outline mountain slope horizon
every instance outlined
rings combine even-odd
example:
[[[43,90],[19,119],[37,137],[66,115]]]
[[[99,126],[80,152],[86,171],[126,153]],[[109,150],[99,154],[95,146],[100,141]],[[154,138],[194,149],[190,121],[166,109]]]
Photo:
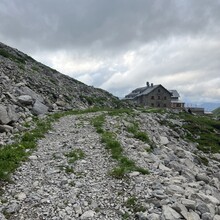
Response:
[[[44,98],[44,102],[48,105],[60,108],[63,110],[71,108],[86,108],[93,105],[97,106],[116,107],[118,103],[118,98],[106,91],[98,88],[94,88],[93,86],[89,86],[75,79],[61,73],[56,70],[49,67],[35,60],[31,57],[24,53],[16,49],[6,45],[0,42],[0,65],[1,75],[4,74],[3,78],[6,76],[12,81],[16,84],[22,83],[27,86],[40,95]],[[0,86],[4,88],[2,92],[5,92],[4,86]]]

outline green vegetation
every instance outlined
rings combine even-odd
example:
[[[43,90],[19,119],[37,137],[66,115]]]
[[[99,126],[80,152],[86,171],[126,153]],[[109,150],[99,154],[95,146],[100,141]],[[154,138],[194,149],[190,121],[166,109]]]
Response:
[[[146,108],[142,109],[144,108],[138,109],[144,113],[158,113],[163,114],[167,112],[167,110],[163,108],[154,108],[148,107],[150,108]]]
[[[97,132],[101,134],[101,139],[102,143],[104,143],[106,147],[111,153],[112,158],[118,161],[118,167],[114,168],[111,172],[110,174],[116,178],[122,178],[128,173],[132,171],[137,171],[143,174],[147,174],[150,172],[149,171],[143,168],[136,166],[134,161],[133,161],[129,159],[123,155],[123,148],[122,148],[120,143],[118,142],[116,138],[116,134],[103,130],[103,126],[105,119],[104,115],[100,115],[93,119],[92,122],[93,126],[96,128]]]
[[[70,166],[66,166],[65,168],[65,172],[68,174],[74,173],[74,169]]]
[[[23,133],[19,139],[14,143],[6,146],[5,147],[0,149],[0,180],[9,180],[9,176],[20,164],[20,162],[25,160],[30,154],[27,150],[28,149],[33,149],[36,147],[38,139],[44,137],[44,135],[50,128],[51,130],[51,124],[52,120],[48,117],[47,119],[41,120],[39,119],[35,120],[36,125],[34,129],[30,131]]]
[[[122,219],[125,220],[130,218],[130,214],[127,212],[126,212],[122,215]]]
[[[146,133],[139,130],[139,128],[138,123],[133,123],[133,125],[129,126],[127,129],[127,131],[133,134],[135,136],[133,137],[147,143],[151,143],[150,139],[149,138]]]
[[[216,153],[220,152],[220,121],[214,120],[211,118],[207,116],[201,116],[193,115],[185,113],[181,113],[180,116],[183,120],[184,119],[185,123],[182,127],[189,131],[186,137],[190,140],[199,144],[197,148],[205,153]]]
[[[75,149],[73,150],[67,154],[65,155],[69,158],[69,162],[71,163],[74,163],[76,161],[85,157],[85,156],[84,152],[80,149]]]
[[[219,119],[220,119],[220,107],[216,108],[216,109],[212,111],[213,115]]]
[[[39,71],[39,67],[35,66],[32,66],[31,69],[37,72]]]
[[[21,64],[18,64],[18,66],[21,70],[25,71],[25,65],[23,63],[19,63]]]
[[[104,131],[102,127],[104,123],[105,119],[105,117],[102,113],[102,115],[98,116],[93,119],[92,118],[92,123],[93,125],[96,129],[97,133],[104,133]]]
[[[199,157],[199,161],[206,166],[208,166],[209,162],[209,160],[207,158],[202,156],[197,156]]]
[[[139,203],[137,198],[135,197],[130,197],[125,203],[124,205],[126,205],[124,206],[131,210],[135,213],[139,212],[143,212],[146,211],[146,208],[145,208]]]
[[[16,56],[10,53],[6,50],[2,48],[0,48],[0,55],[6,58],[8,58],[12,60],[13,61],[18,62],[16,63],[21,63],[25,64],[25,59],[21,57],[17,56],[19,55]]]

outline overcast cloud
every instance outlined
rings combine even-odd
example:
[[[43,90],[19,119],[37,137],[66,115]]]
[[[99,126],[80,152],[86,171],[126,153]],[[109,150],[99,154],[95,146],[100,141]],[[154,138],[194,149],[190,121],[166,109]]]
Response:
[[[220,0],[109,0],[11,0],[0,0],[0,41],[16,48],[32,56],[39,61],[68,75],[78,79],[88,84],[108,90],[117,96],[122,97],[136,87],[144,86],[147,81],[163,85],[169,89],[177,89],[185,101],[194,103],[207,101],[214,102],[220,102],[220,6]]]

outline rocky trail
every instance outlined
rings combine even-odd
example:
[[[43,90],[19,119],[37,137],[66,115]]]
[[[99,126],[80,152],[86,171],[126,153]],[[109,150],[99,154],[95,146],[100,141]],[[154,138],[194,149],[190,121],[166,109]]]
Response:
[[[53,129],[46,134],[44,138],[38,141],[38,147],[29,158],[12,176],[12,183],[5,186],[4,193],[0,198],[0,219],[20,220],[49,219],[56,220],[67,219],[95,219],[100,220],[109,219],[172,220],[176,219],[199,220],[220,219],[220,175],[219,170],[220,164],[216,156],[215,160],[209,159],[208,167],[201,160],[201,153],[196,148],[196,144],[190,143],[182,139],[184,132],[181,122],[175,119],[169,119],[169,115],[163,114],[135,112],[131,115],[124,113],[117,115],[110,115],[105,112],[65,116],[53,125]],[[134,162],[136,166],[150,171],[148,175],[134,170],[129,172],[122,178],[116,178],[111,175],[111,171],[118,166],[118,162],[114,159],[101,140],[101,136],[91,122],[99,115],[104,115],[105,119],[103,126],[104,131],[113,133],[123,149],[123,156]],[[144,140],[137,135],[137,130],[148,135],[149,141]],[[159,122],[166,119],[176,128],[173,129]],[[128,128],[137,128],[134,133]]]

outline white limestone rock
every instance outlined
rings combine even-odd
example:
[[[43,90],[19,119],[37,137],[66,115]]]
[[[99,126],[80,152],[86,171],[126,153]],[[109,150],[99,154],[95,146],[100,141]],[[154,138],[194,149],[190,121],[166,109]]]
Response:
[[[180,219],[182,218],[180,214],[175,211],[174,209],[167,205],[163,205],[162,208],[162,213],[165,220],[169,220]]]
[[[91,210],[85,212],[81,215],[80,219],[82,220],[92,218],[95,216],[95,211]]]

